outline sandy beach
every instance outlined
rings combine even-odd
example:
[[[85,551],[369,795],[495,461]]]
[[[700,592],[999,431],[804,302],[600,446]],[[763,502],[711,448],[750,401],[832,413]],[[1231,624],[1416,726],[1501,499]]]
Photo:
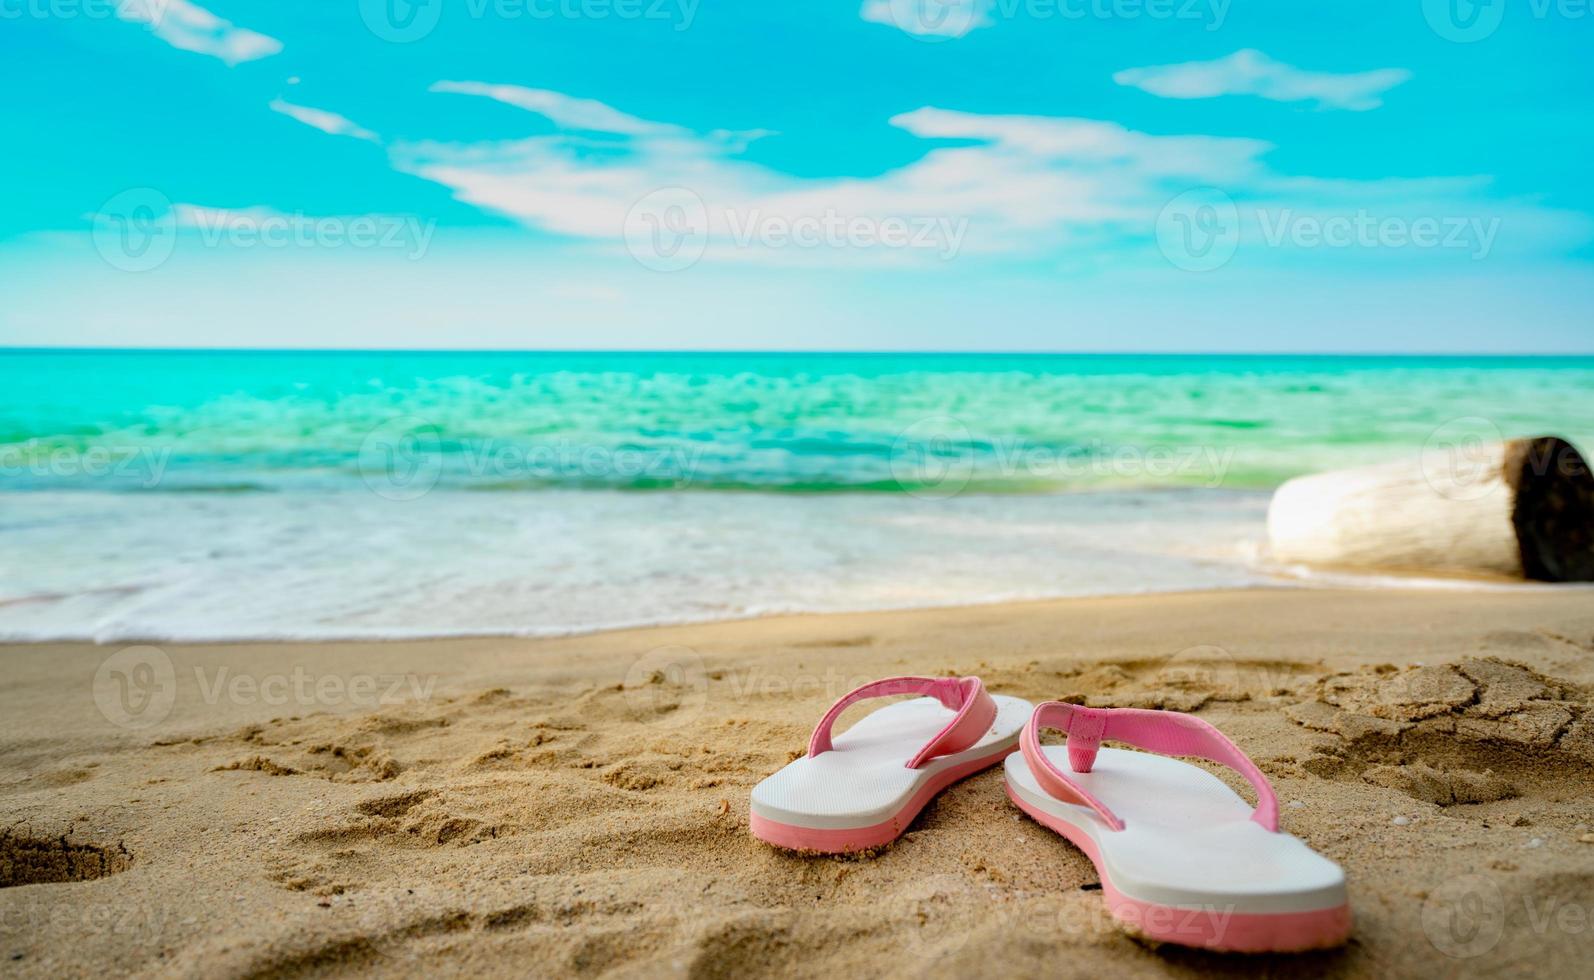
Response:
[[[1079,600],[910,612],[780,618],[539,640],[135,647],[60,644],[6,647],[0,746],[0,952],[8,975],[292,976],[338,974],[668,976],[991,975],[1218,975],[1292,966],[1325,975],[1394,977],[1568,975],[1586,964],[1594,923],[1594,606],[1586,591],[1403,594],[1272,590]],[[1284,826],[1347,869],[1357,929],[1342,951],[1258,959],[1153,947],[1124,935],[1103,913],[1094,867],[1062,839],[1024,818],[1004,797],[996,770],[965,781],[939,797],[892,848],[869,858],[807,858],[767,848],[746,832],[749,788],[801,751],[811,723],[847,688],[883,674],[976,672],[1001,694],[1194,711],[1227,731],[1266,771],[1285,803]]]
[[[1587,3],[1266,4],[959,0],[232,3],[25,1],[4,8],[15,152],[0,155],[0,402],[0,980],[369,978],[1301,978],[1557,980],[1594,974],[1594,204]]]

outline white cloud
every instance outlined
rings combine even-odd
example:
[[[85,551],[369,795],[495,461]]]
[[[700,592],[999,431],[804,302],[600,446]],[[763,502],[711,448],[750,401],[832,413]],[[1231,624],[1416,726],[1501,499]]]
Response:
[[[1229,95],[1252,95],[1279,102],[1315,101],[1319,107],[1364,111],[1382,106],[1382,94],[1412,78],[1411,71],[1394,68],[1347,74],[1306,71],[1274,60],[1259,51],[1247,49],[1218,60],[1129,69],[1116,73],[1113,79],[1121,85],[1135,87],[1158,96],[1180,99],[1198,99]]]
[[[990,0],[865,0],[860,10],[860,17],[866,21],[894,27],[912,35],[931,38],[956,38],[964,36],[973,30],[991,25]]]
[[[151,32],[175,48],[215,57],[232,66],[278,53],[284,47],[277,39],[237,26],[186,0],[134,0],[117,5],[117,14],[122,19],[147,25]]]
[[[672,126],[650,122],[618,111],[596,100],[576,98],[549,90],[533,89],[512,85],[497,85],[474,82],[439,81],[431,86],[431,92],[485,97],[544,116],[562,129],[590,131],[635,136],[659,136],[685,134],[685,130]]]
[[[678,126],[639,119],[593,101],[503,85],[444,83],[435,90],[474,93],[539,113],[570,131],[518,140],[469,144],[411,143],[393,147],[395,163],[402,169],[452,188],[460,200],[516,219],[529,227],[595,240],[619,239],[631,206],[660,188],[687,187],[704,200],[711,234],[724,237],[751,219],[790,220],[827,214],[877,223],[889,219],[942,219],[969,223],[965,251],[1016,251],[1098,234],[1114,223],[1150,220],[1170,195],[1191,184],[1241,179],[1254,172],[1268,144],[1256,140],[1200,136],[1155,136],[1092,120],[1019,116],[986,116],[929,108],[894,116],[889,123],[922,138],[978,140],[977,146],[935,147],[914,163],[872,178],[804,179],[777,172],[739,157],[746,135],[717,130],[703,136]],[[731,258],[767,257],[755,249],[724,252]],[[625,138],[594,140],[591,132]]]
[[[271,109],[328,134],[345,136],[375,142],[380,140],[377,134],[360,126],[347,118],[337,113],[310,107],[295,105],[278,98],[269,103]]]
[[[900,265],[943,254],[929,250],[766,247],[726,247],[750,221],[794,221],[829,215],[877,225],[897,218],[958,228],[958,254],[1006,254],[1077,265],[1112,248],[1151,245],[1159,212],[1180,195],[1195,187],[1219,187],[1239,203],[1247,235],[1256,235],[1262,218],[1357,216],[1406,222],[1422,217],[1504,219],[1507,230],[1523,230],[1522,247],[1587,240],[1588,222],[1528,201],[1491,198],[1486,177],[1352,180],[1278,174],[1264,163],[1272,145],[1250,138],[1144,133],[1107,121],[1058,117],[974,114],[929,106],[897,115],[888,124],[927,141],[958,141],[964,145],[930,145],[919,159],[874,177],[800,179],[742,157],[746,135],[719,130],[700,135],[681,126],[641,119],[595,101],[513,86],[447,82],[439,91],[468,92],[526,108],[554,122],[560,131],[523,139],[464,143],[404,142],[389,147],[395,167],[449,187],[458,199],[533,228],[613,247],[626,240],[628,213],[663,188],[683,188],[701,201],[710,259],[791,264],[881,262]]]

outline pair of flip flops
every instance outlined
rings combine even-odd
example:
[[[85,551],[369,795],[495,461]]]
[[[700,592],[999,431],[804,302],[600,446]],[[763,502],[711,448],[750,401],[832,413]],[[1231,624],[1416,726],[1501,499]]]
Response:
[[[1286,952],[1334,946],[1346,941],[1351,926],[1343,871],[1278,826],[1278,801],[1264,774],[1227,737],[1198,717],[1170,711],[1088,708],[1055,700],[1033,707],[1023,699],[989,694],[978,678],[897,677],[866,684],[842,698],[821,718],[805,754],[753,788],[750,809],[751,830],[759,839],[779,847],[817,853],[846,853],[878,848],[900,837],[927,802],[948,785],[1005,760],[1006,792],[1033,820],[1061,834],[1086,854],[1096,867],[1109,913],[1129,930],[1152,940],[1236,952]],[[1253,787],[1259,800],[1254,809],[1211,772],[1171,756],[1198,757],[1236,770]],[[922,695],[876,710],[839,735],[831,731],[842,712],[860,700],[904,694]],[[1043,729],[1064,731],[1066,745],[1042,745]],[[1147,751],[1100,747],[1105,738]]]

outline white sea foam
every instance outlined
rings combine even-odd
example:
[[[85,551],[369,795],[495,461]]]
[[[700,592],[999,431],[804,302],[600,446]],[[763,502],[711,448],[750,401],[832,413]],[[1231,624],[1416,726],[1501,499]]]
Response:
[[[441,493],[401,503],[358,492],[315,494],[138,494],[32,493],[7,495],[0,537],[7,559],[0,568],[0,637],[13,640],[247,640],[494,634],[547,635],[616,627],[770,614],[930,606],[1029,598],[1248,585],[1260,580],[1238,560],[1233,546],[1260,528],[1262,502],[1253,495],[1178,493],[921,499],[901,496],[551,492]]]
[[[579,492],[434,493],[414,501],[390,501],[366,493],[112,494],[39,492],[6,495],[0,539],[0,640],[184,641],[301,640],[477,635],[557,635],[611,628],[795,613],[945,606],[1029,599],[1301,584],[1266,571],[1255,559],[1267,495],[1216,491],[1171,491],[921,499],[905,495]]]

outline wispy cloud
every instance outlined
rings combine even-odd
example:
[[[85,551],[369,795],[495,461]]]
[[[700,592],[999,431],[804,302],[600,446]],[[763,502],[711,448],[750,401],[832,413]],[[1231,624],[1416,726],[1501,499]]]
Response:
[[[750,221],[796,222],[824,214],[846,223],[922,219],[957,229],[961,255],[1024,255],[1046,262],[1081,261],[1111,248],[1140,247],[1154,240],[1158,216],[1180,195],[1196,187],[1218,187],[1240,203],[1245,236],[1259,235],[1260,222],[1300,219],[1409,222],[1418,218],[1495,220],[1510,230],[1511,248],[1559,247],[1588,240],[1588,222],[1530,201],[1493,198],[1487,177],[1433,178],[1393,181],[1331,179],[1277,173],[1264,162],[1271,143],[1228,136],[1150,134],[1105,121],[1078,118],[979,114],[928,106],[890,118],[890,125],[928,141],[958,140],[965,145],[935,145],[905,166],[868,178],[800,178],[749,160],[740,153],[746,142],[722,131],[701,134],[673,124],[645,120],[587,99],[511,86],[459,82],[440,86],[437,91],[468,92],[532,110],[555,122],[561,131],[524,139],[465,143],[401,142],[389,148],[396,167],[451,188],[457,199],[539,230],[614,245],[625,239],[628,213],[662,189],[683,188],[701,202],[711,254],[726,261],[855,264],[864,254],[833,249],[765,248],[760,242],[725,248]],[[900,249],[869,252],[872,261],[912,262],[932,253]]]
[[[1346,74],[1307,71],[1269,58],[1259,50],[1247,49],[1218,60],[1136,68],[1117,72],[1113,79],[1121,85],[1135,87],[1158,96],[1181,99],[1199,99],[1230,95],[1252,95],[1278,102],[1315,101],[1320,108],[1366,111],[1383,105],[1382,94],[1412,78],[1411,71],[1393,68]]]
[[[440,81],[430,87],[431,92],[485,97],[544,116],[562,129],[587,131],[643,137],[684,135],[687,131],[675,126],[650,122],[618,111],[596,100],[577,98],[549,90],[527,88],[513,85],[452,81]]]
[[[907,33],[921,37],[948,38],[961,37],[978,28],[992,25],[990,14],[991,0],[864,0],[859,15],[864,21],[895,27]]]
[[[135,0],[116,5],[117,15],[124,20],[145,24],[153,34],[176,48],[217,58],[230,66],[270,56],[281,51],[283,46],[277,39],[240,27],[187,0]]]
[[[337,113],[311,107],[296,105],[277,98],[269,104],[271,109],[328,134],[343,136],[372,141],[379,141],[377,134],[360,126],[349,119]]]
[[[869,179],[802,179],[750,162],[740,155],[748,135],[717,130],[703,135],[672,124],[644,120],[591,100],[507,85],[453,82],[434,85],[434,91],[476,94],[529,109],[555,122],[563,132],[519,140],[464,144],[406,143],[392,148],[397,167],[452,188],[459,199],[538,229],[589,239],[617,240],[634,203],[663,187],[688,188],[704,200],[711,234],[727,236],[750,215],[787,221],[824,214],[877,223],[892,218],[945,218],[969,224],[965,251],[1017,251],[1098,233],[1116,223],[1149,221],[1171,193],[1192,183],[1240,180],[1255,172],[1268,143],[1248,139],[1200,136],[1155,136],[1092,120],[1019,116],[985,116],[928,107],[893,117],[890,124],[922,138],[975,140],[978,145],[934,148],[910,165]],[[746,249],[726,254],[748,258]]]

